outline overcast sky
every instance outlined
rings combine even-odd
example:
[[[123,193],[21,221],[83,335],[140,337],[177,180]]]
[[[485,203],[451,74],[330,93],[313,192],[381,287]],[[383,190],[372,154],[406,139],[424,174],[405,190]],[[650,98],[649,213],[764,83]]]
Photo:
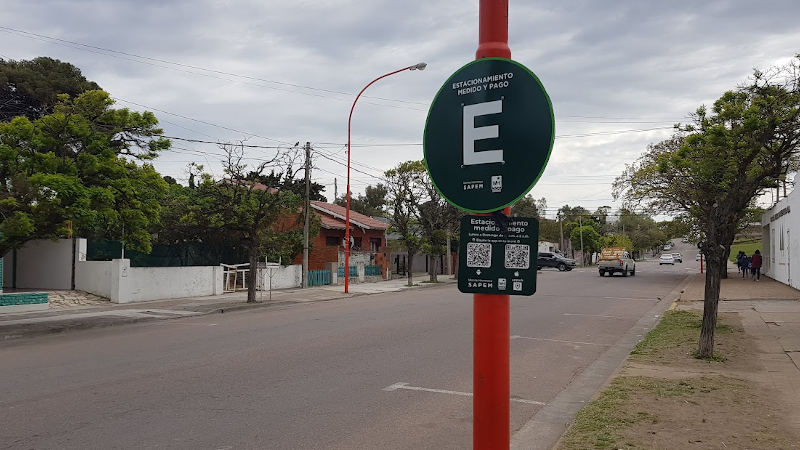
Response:
[[[16,60],[47,56],[74,64],[118,100],[118,106],[155,112],[168,136],[211,141],[245,141],[253,145],[286,146],[309,141],[314,149],[314,180],[327,186],[325,194],[331,201],[337,177],[340,196],[344,191],[348,112],[357,91],[381,74],[422,61],[429,63],[426,71],[403,72],[373,84],[356,106],[353,122],[353,193],[361,193],[366,185],[379,183],[382,172],[403,161],[422,158],[422,135],[429,104],[448,76],[473,58],[477,47],[478,1],[299,0],[291,1],[154,1],[4,0],[0,26],[0,57]],[[800,50],[800,1],[577,1],[539,2],[510,0],[509,43],[513,57],[538,75],[553,102],[556,121],[556,139],[548,165],[532,195],[546,198],[549,208],[580,205],[592,210],[603,205],[619,206],[611,199],[611,181],[650,144],[670,136],[673,123],[686,121],[688,114],[746,80],[754,67],[764,68],[787,61]],[[216,145],[175,140],[174,148],[157,159],[156,169],[185,183],[188,163],[194,160],[219,175],[221,151]],[[250,149],[247,155],[255,159],[268,157],[274,149]]]

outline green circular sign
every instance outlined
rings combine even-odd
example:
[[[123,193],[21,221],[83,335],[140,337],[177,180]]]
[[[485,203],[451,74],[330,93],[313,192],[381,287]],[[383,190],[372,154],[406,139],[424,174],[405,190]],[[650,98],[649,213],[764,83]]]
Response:
[[[430,107],[423,139],[425,164],[435,186],[445,199],[458,208],[473,212],[492,212],[508,206],[523,196],[534,186],[544,170],[551,152],[555,134],[552,104],[539,79],[521,63],[502,58],[483,58],[469,63],[458,70],[442,86]]]

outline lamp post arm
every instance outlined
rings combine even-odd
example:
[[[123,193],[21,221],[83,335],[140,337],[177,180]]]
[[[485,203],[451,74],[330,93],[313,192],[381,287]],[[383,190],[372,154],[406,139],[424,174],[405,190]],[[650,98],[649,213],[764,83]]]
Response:
[[[416,65],[408,66],[385,74],[376,78],[366,85],[357,95],[351,107],[348,119],[347,159],[347,175],[346,198],[345,240],[345,268],[344,272],[345,280],[345,293],[349,293],[349,267],[350,245],[350,176],[351,154],[351,125],[354,109],[358,100],[365,90],[378,81],[384,78],[400,72],[414,68],[425,69],[418,64]]]

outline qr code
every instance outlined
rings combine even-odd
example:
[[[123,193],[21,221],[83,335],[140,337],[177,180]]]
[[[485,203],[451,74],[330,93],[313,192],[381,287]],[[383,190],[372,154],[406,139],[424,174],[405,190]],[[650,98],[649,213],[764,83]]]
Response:
[[[491,243],[467,243],[467,267],[482,267],[486,268],[491,267]]]
[[[530,246],[523,244],[505,244],[505,256],[504,267],[508,269],[528,269],[530,266]]]

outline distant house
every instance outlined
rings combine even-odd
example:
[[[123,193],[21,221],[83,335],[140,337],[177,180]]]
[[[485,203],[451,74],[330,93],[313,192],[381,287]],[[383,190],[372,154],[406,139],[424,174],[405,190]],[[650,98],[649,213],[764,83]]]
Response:
[[[309,270],[322,270],[330,267],[330,263],[334,263],[338,266],[344,266],[344,251],[346,208],[338,205],[317,201],[310,201],[311,209],[321,218],[321,229],[319,234],[312,239],[312,248],[309,254]],[[386,270],[389,266],[388,251],[386,247],[386,231],[389,225],[384,222],[351,210],[350,215],[350,265],[355,266],[361,264],[371,266],[381,266],[381,273],[385,276]],[[298,264],[302,262],[302,254],[296,257],[293,263]]]

